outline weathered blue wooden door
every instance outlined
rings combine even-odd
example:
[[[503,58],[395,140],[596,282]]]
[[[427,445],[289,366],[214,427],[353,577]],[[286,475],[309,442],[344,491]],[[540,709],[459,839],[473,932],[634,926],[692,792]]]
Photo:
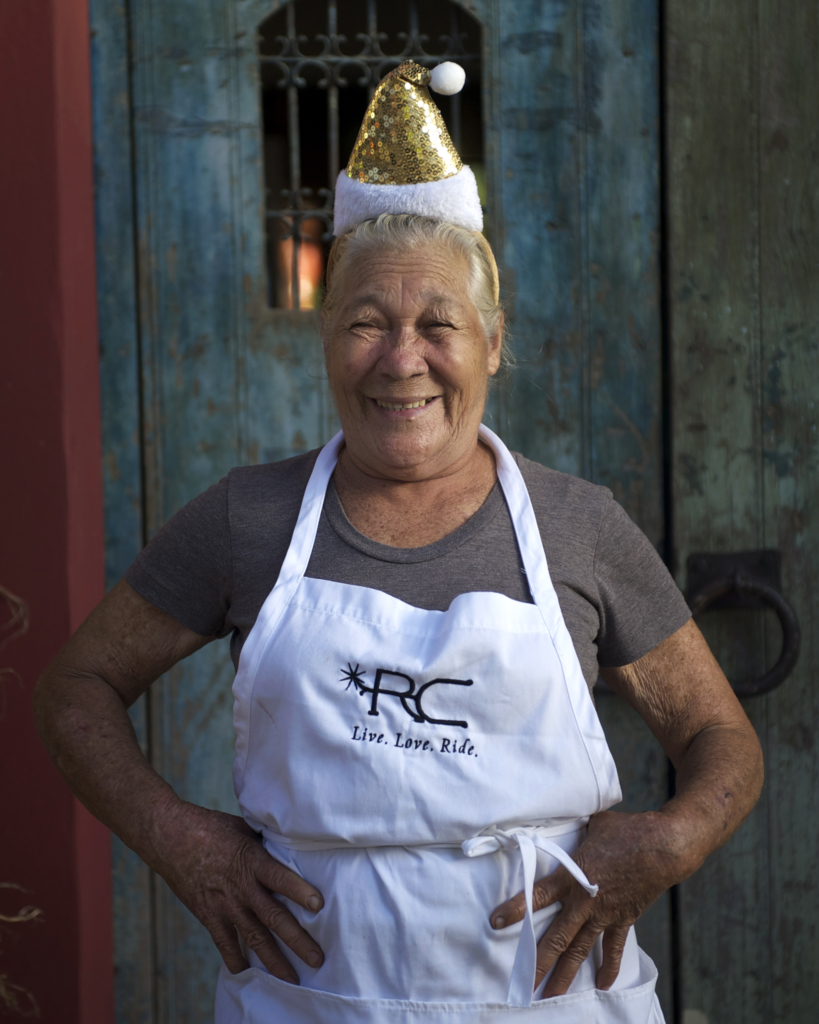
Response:
[[[470,2],[313,0],[92,0],[99,268],[109,581],[118,579],[146,539],[178,508],[237,464],[278,459],[322,444],[336,424],[321,366],[316,310],[329,209],[325,189],[346,157],[370,90],[398,51],[452,53],[466,65],[470,82],[461,102],[443,111],[485,190],[488,235],[498,255],[519,368],[511,382],[494,393],[487,416],[511,446],[542,462],[608,485],[660,550],[670,551],[664,465],[660,267],[659,16],[657,0],[488,0]],[[218,957],[206,933],[132,854],[114,842],[118,1024],[196,1024],[209,1020]],[[211,646],[169,674],[132,713],[138,734],[151,761],[186,799],[232,811],[231,675],[226,644]],[[628,707],[608,694],[598,703],[620,769],[629,809],[655,809],[668,795],[669,773],[662,751]],[[670,1021],[673,1014],[673,935],[689,937],[687,968],[696,963],[690,942],[699,927],[717,927],[715,911],[686,896],[683,926],[672,929],[672,897],[666,895],[638,923],[641,940],[661,968],[660,996]],[[713,1012],[692,975],[677,975],[678,1004]],[[722,1007],[712,1020],[770,1020]]]

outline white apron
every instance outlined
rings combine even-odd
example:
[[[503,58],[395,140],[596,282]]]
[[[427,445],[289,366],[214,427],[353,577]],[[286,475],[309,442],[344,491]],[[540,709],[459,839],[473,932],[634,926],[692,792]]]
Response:
[[[311,882],[323,894],[325,906],[317,915],[284,901],[325,952],[325,964],[313,970],[281,946],[302,981],[299,987],[273,978],[250,951],[250,968],[236,976],[221,968],[216,997],[216,1024],[470,1024],[505,1021],[551,1024],[662,1024],[655,993],[656,970],[630,933],[616,985],[606,993],[593,987],[602,947],[600,939],[566,995],[542,1001],[534,991],[536,944],[560,907],[531,912],[532,883],[563,863],[592,895],[597,891],[569,855],[581,843],[589,816],[621,800],[617,773],[553,588],[529,495],[517,465],[499,438],[482,426],[481,437],[493,448],[534,605],[483,592],[460,594],[446,611],[420,610],[377,590],[305,577],[327,489],[344,437],[339,433],[319,454],[280,575],[244,645],[233,689],[236,739],[234,786],[244,817],[261,835],[269,853]],[[488,924],[492,909],[525,888],[529,906],[525,921],[496,932]]]

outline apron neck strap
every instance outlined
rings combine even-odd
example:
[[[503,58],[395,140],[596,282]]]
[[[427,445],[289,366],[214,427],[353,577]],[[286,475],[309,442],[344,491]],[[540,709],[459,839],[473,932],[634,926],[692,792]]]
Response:
[[[530,591],[535,603],[544,615],[547,609],[559,608],[550,575],[540,532],[528,490],[517,463],[503,441],[492,431],[482,423],[479,430],[480,436],[492,449],[496,457],[498,477],[509,509]]]
[[[344,440],[343,431],[339,431],[321,450],[314,466],[303,497],[298,518],[287,553],[278,578],[278,583],[282,585],[299,581],[306,571],[314,545],[322,511],[327,487],[338,460],[339,453]]]
[[[535,602],[542,611],[554,604],[554,592],[538,526],[529,494],[518,465],[502,440],[482,423],[478,435],[491,449],[495,455],[498,475],[510,513],[530,591]],[[319,524],[327,487],[336,465],[344,436],[341,430],[321,449],[307,485],[290,545],[279,576],[279,583],[295,582],[304,575],[312,552]]]

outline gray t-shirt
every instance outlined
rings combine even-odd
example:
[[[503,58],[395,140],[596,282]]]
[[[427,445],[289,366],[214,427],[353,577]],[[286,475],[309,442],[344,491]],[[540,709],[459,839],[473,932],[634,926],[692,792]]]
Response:
[[[125,575],[130,585],[146,599],[199,635],[230,636],[234,664],[267,596],[275,584],[291,538],[306,485],[318,453],[314,451],[281,462],[236,469],[174,515],[138,556]],[[598,666],[617,667],[634,662],[678,629],[691,617],[685,601],[652,545],[605,488],[547,468],[516,454],[536,515],[553,583],[587,683],[592,687],[598,678]],[[500,485],[496,485],[480,509],[464,525],[434,544],[405,550],[380,544],[359,533],[347,519],[331,480],[307,572],[307,576],[378,589],[409,604],[426,609],[445,610],[459,593],[493,590],[521,602],[532,603],[511,519]]]

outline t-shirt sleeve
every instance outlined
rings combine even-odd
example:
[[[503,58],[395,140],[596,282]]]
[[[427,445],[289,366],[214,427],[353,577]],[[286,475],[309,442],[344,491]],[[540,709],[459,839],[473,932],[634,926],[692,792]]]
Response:
[[[228,478],[224,478],[174,514],[140,553],[125,574],[126,581],[144,598],[201,636],[225,635],[229,630],[225,623],[231,602],[232,576],[231,542],[228,509]]]
[[[620,667],[635,662],[684,625],[690,617],[690,611],[673,578],[648,539],[614,500],[608,502],[601,523],[594,558],[594,573],[600,596],[600,629],[597,640],[599,664],[603,667]]]

